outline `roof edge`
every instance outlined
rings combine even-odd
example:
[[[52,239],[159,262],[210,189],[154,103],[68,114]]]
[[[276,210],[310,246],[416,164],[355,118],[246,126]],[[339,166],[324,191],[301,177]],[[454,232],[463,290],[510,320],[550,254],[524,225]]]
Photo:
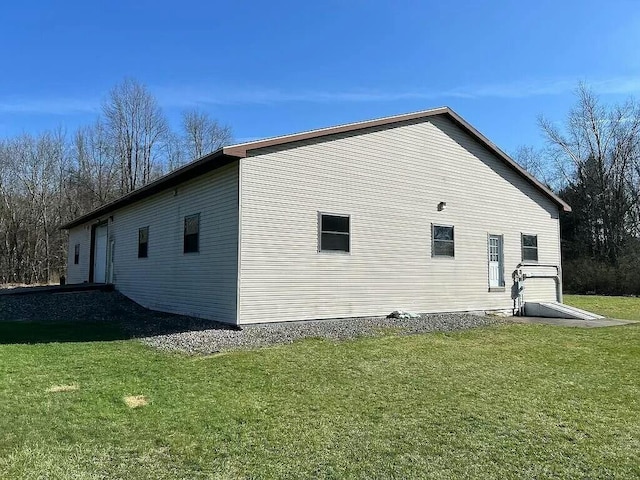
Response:
[[[61,226],[60,230],[68,230],[108,214],[113,211],[160,192],[220,167],[238,159],[238,158],[225,154],[224,149],[221,148],[181,167],[145,185],[122,196],[83,215]]]
[[[571,207],[537,179],[458,114],[448,106],[365,121],[346,124],[298,133],[275,137],[229,146],[223,149],[225,154],[241,158],[245,158],[251,151],[263,148],[282,145],[305,140],[314,139],[337,134],[344,133],[413,120],[421,119],[439,115],[447,115],[491,152],[495,154],[505,163],[528,181],[542,193],[548,197],[565,212],[571,212]]]
[[[546,195],[565,212],[572,212],[571,206],[563,200],[549,188],[541,182],[486,137],[454,111],[447,107],[447,113],[452,119],[466,130],[487,148],[499,157],[509,166],[531,183],[542,193]]]
[[[548,197],[564,212],[571,212],[571,207],[470,124],[448,106],[444,106],[427,110],[329,127],[228,146],[206,155],[150,183],[69,222],[59,228],[67,230],[105,215],[113,211],[207,172],[235,160],[247,157],[250,152],[258,149],[312,139],[361,130],[440,115],[447,115],[457,124],[542,193]]]
[[[248,152],[261,148],[286,144],[309,139],[321,138],[327,136],[397,123],[447,113],[450,109],[445,106],[421,111],[369,120],[345,124],[280,136],[239,144],[229,146],[224,148],[225,153],[243,158],[247,156]]]

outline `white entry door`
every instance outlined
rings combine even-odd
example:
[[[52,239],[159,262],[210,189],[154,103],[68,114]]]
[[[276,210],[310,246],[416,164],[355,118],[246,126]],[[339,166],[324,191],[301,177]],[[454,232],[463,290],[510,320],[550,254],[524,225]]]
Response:
[[[107,224],[96,227],[95,231],[94,258],[93,281],[96,283],[106,283],[107,251]]]
[[[489,235],[488,244],[489,281],[489,288],[496,288],[504,286],[503,267],[502,236],[498,235]]]

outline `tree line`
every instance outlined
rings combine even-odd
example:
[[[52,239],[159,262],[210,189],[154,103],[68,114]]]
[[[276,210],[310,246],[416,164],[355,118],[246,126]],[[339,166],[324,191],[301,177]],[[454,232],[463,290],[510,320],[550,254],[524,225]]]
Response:
[[[133,79],[126,79],[111,90],[102,105],[101,112],[93,123],[79,128],[70,134],[61,129],[34,135],[26,134],[0,140],[0,283],[44,283],[58,280],[65,270],[67,257],[66,232],[60,230],[61,225],[91,210],[135,189],[184,164],[219,148],[233,140],[230,128],[219,123],[205,112],[195,109],[184,111],[179,129],[173,131],[156,99],[144,85]]]
[[[521,147],[514,156],[522,165],[555,189],[559,196],[571,206],[574,211],[561,215],[561,240],[565,291],[575,293],[622,294],[640,295],[640,107],[634,98],[620,104],[606,105],[586,85],[579,85],[576,102],[561,125],[543,117],[539,117],[539,125],[547,146],[539,152],[530,147]]]

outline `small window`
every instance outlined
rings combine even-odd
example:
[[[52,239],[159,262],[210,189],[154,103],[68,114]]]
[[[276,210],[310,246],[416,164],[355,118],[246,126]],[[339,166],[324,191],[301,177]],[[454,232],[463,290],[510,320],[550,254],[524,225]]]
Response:
[[[139,229],[138,244],[138,258],[148,258],[148,245],[149,231],[149,227],[144,227]]]
[[[522,252],[522,260],[530,262],[538,262],[538,254],[537,235],[531,235],[521,234]]]
[[[184,222],[184,253],[195,253],[199,252],[199,222],[200,214],[196,214],[194,215],[186,216]]]
[[[320,240],[319,251],[350,252],[350,217],[346,215],[338,215],[320,214]]]
[[[454,245],[454,227],[450,226],[432,225],[432,256],[437,257],[454,257],[455,250]]]
[[[79,264],[80,248],[80,244],[75,244],[74,249],[74,263],[75,265]]]

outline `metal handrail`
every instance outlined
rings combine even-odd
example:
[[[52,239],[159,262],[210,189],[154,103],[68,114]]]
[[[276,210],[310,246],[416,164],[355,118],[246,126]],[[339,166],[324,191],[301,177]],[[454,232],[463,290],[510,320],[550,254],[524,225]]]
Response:
[[[560,277],[560,266],[556,264],[548,264],[528,263],[520,262],[512,274],[513,281],[518,287],[518,294],[516,298],[514,298],[514,310],[518,310],[521,315],[524,313],[524,281],[528,278],[554,278],[556,289],[556,301],[562,303],[562,291]],[[528,267],[556,268],[556,275],[528,274],[521,270]],[[516,299],[519,302],[516,309]]]
[[[557,272],[559,269],[559,265],[555,264],[547,264],[533,263],[529,263],[521,262],[516,266],[516,270],[523,267],[536,267],[551,268],[555,268]]]

